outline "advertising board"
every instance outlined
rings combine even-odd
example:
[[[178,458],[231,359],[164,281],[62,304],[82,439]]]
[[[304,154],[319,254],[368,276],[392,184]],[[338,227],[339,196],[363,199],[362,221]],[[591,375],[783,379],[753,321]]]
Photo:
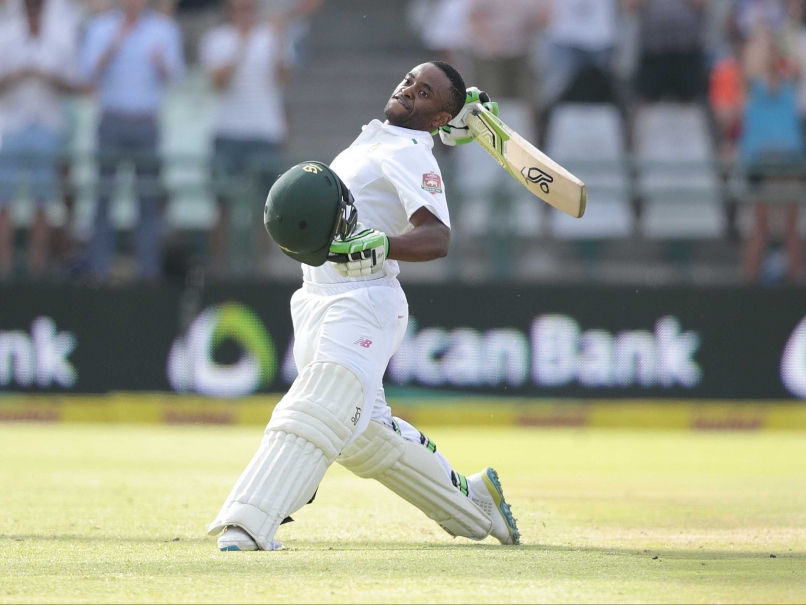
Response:
[[[806,289],[670,288],[649,289],[590,287],[414,285],[405,287],[411,312],[407,334],[387,373],[387,385],[409,393],[473,393],[499,396],[581,398],[806,399]],[[296,373],[292,352],[293,336],[288,304],[295,288],[289,284],[211,286],[200,293],[187,321],[186,293],[168,287],[112,289],[65,287],[20,287],[0,289],[0,390],[8,392],[101,393],[120,391],[176,392],[218,397],[235,397],[286,390]]]

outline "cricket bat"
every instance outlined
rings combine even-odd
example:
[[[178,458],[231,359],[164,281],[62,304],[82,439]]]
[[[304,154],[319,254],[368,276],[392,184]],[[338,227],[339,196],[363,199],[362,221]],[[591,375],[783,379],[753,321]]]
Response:
[[[466,119],[468,127],[475,140],[514,178],[533,194],[550,205],[575,218],[581,218],[585,212],[587,200],[587,189],[583,182],[539,150],[510,128],[479,102]]]

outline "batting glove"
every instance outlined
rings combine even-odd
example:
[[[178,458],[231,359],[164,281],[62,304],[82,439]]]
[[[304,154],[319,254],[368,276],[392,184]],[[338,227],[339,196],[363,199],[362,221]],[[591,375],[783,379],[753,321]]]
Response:
[[[474,108],[476,103],[480,103],[497,117],[499,112],[498,104],[491,101],[489,95],[485,92],[480,90],[476,87],[467,88],[466,95],[466,102],[464,106],[457,116],[446,125],[438,130],[440,138],[445,145],[452,146],[464,145],[473,141],[473,137],[469,130],[466,121],[467,116],[471,113]]]
[[[344,277],[353,278],[369,276],[378,272],[383,268],[389,252],[389,239],[387,235],[377,230],[363,228],[344,240],[338,239],[331,244],[328,259],[339,274]]]

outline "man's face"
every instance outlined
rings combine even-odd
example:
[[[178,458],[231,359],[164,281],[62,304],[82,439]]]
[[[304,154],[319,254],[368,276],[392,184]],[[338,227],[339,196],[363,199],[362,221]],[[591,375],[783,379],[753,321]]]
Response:
[[[134,14],[138,14],[144,11],[147,5],[148,0],[122,0],[121,5],[123,9],[126,13]]]
[[[232,14],[233,20],[237,21],[246,19],[253,20],[257,13],[257,0],[230,0],[230,7]]]
[[[405,76],[394,92],[383,111],[389,125],[430,132],[446,124],[452,117],[445,109],[448,105],[451,86],[450,80],[439,68],[429,63],[418,66]]]
[[[43,0],[25,0],[24,4],[26,10],[29,15],[35,15],[40,13],[43,4]]]

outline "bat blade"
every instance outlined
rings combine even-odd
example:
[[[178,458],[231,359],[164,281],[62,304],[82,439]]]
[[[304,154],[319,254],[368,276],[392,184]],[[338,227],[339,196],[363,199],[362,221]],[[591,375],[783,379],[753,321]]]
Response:
[[[526,140],[480,104],[476,108],[467,118],[467,124],[476,141],[506,170],[528,190],[540,199],[561,211],[575,218],[581,218],[584,214],[587,202],[587,189],[583,182]]]

